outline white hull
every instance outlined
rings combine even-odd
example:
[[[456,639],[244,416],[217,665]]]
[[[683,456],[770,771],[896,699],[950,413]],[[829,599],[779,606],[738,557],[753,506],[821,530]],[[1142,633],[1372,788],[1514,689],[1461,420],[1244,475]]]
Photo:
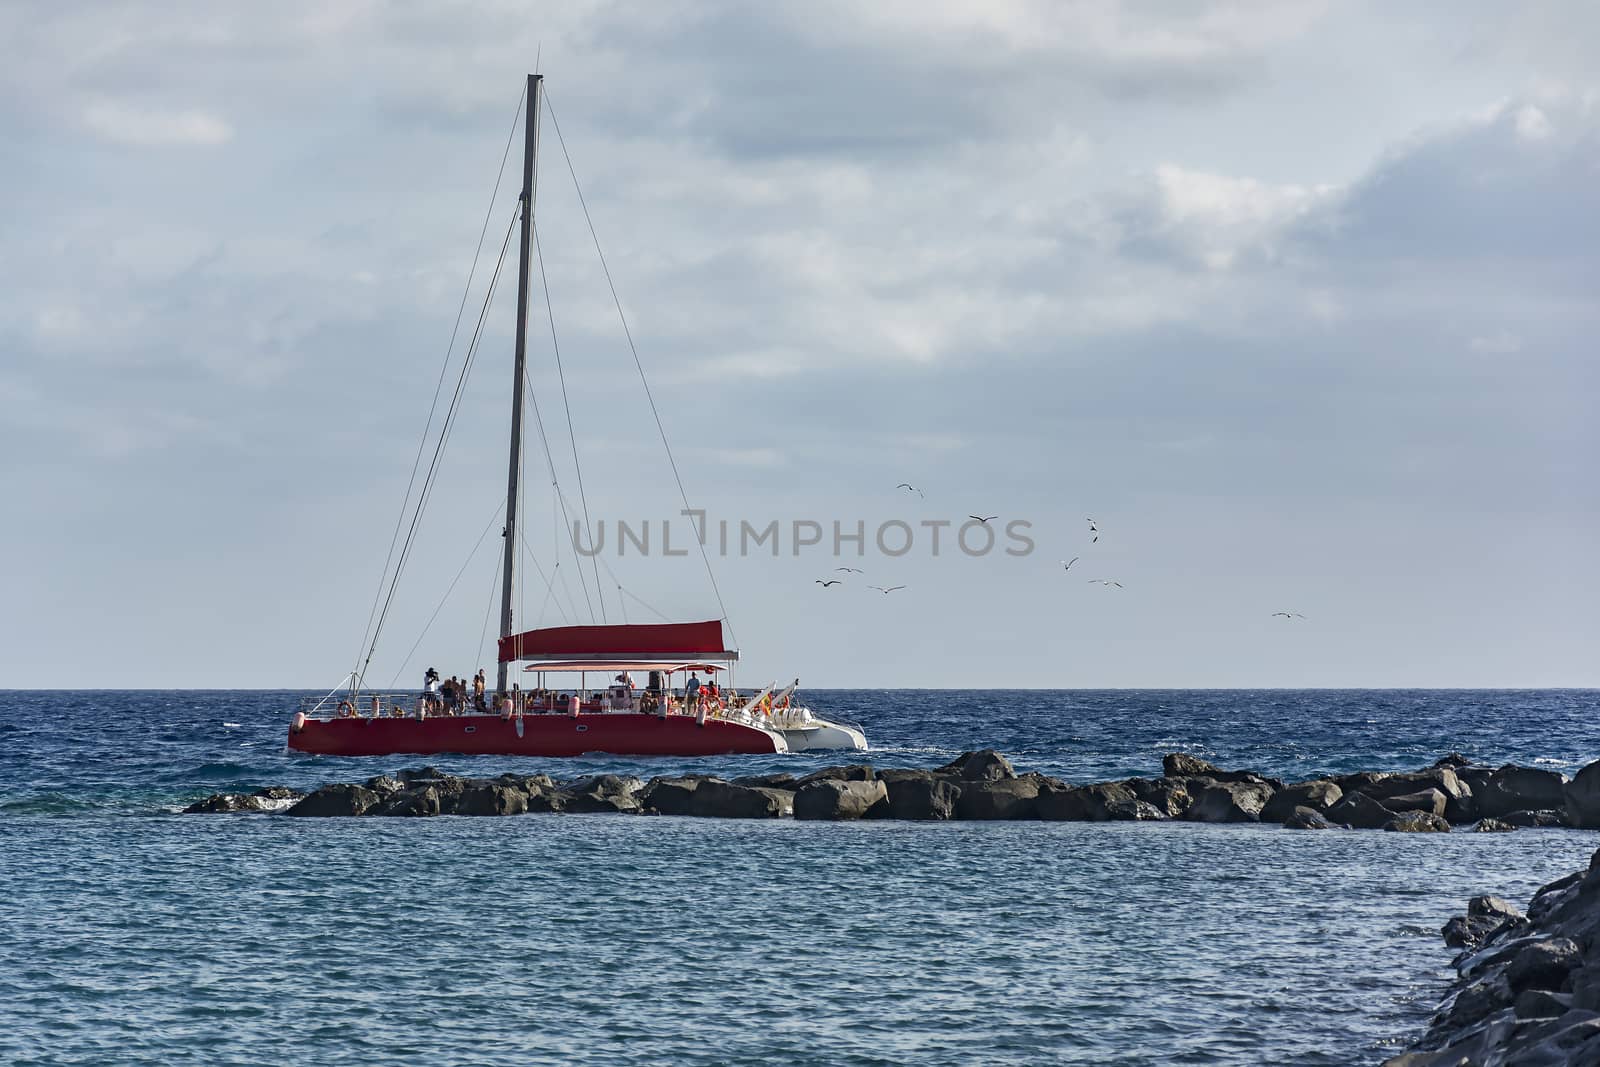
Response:
[[[780,730],[791,752],[831,750],[850,750],[863,751],[867,749],[866,740],[862,732],[851,727],[833,724],[819,720],[813,725],[801,728]]]
[[[834,722],[814,716],[809,708],[796,706],[772,712],[769,728],[782,734],[791,752],[839,750],[852,751],[865,751],[868,746],[863,730],[855,724]]]

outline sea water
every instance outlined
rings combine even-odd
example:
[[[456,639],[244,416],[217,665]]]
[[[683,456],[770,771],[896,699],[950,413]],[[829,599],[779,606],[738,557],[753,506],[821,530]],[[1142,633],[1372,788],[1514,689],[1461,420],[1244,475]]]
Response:
[[[540,814],[501,819],[293,820],[275,816],[177,816],[180,806],[212,792],[349,780],[424,762],[418,758],[338,759],[287,754],[284,731],[298,693],[188,692],[0,692],[0,1062],[21,1064],[724,1063],[1373,1064],[1421,1032],[1451,971],[1437,929],[1471,894],[1496,892],[1522,904],[1535,887],[1587,863],[1600,835],[1556,829],[1497,834],[1293,833],[1274,827],[1188,824],[888,823],[826,824]],[[966,748],[997,746],[1019,765],[1077,781],[1159,774],[1161,754],[1175,749],[1293,779],[1360,769],[1414,769],[1454,749],[1485,763],[1518,762],[1570,772],[1596,756],[1600,691],[825,691],[808,695],[819,713],[861,721],[879,766],[938,766]],[[455,773],[808,772],[838,755],[704,759],[430,759]]]

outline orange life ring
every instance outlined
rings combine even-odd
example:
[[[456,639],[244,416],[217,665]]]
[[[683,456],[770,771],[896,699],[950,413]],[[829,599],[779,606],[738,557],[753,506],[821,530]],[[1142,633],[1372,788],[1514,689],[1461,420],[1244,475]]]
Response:
[[[340,718],[349,718],[354,716],[355,710],[353,703],[348,700],[341,700],[337,707],[337,712]]]

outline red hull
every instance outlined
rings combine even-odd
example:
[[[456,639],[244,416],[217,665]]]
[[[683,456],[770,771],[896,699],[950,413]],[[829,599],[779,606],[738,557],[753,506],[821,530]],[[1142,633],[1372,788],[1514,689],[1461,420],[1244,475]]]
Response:
[[[490,714],[425,719],[367,718],[305,719],[300,729],[290,728],[288,748],[314,754],[346,756],[463,754],[568,757],[592,753],[624,755],[706,756],[728,754],[770,754],[781,750],[782,736],[741,724],[712,719],[702,724],[691,716],[618,713],[567,715],[525,715],[507,720]]]

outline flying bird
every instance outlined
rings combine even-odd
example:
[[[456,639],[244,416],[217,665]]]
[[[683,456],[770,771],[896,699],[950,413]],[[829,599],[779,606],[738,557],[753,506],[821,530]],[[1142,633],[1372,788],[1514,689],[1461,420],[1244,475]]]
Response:
[[[879,591],[886,595],[894,591],[906,588],[903,584],[892,587],[869,586],[869,588]]]
[[[1097,543],[1099,535],[1098,527],[1095,520],[1090,518],[1085,521],[1087,521],[1089,526],[1089,531],[1094,535],[1092,539],[1091,543]]]
[[[986,525],[989,521],[998,517],[998,515],[993,515],[986,517],[969,514],[969,518]]]
[[[1061,561],[1064,567],[1064,571],[1069,571],[1072,565],[1077,562],[1080,557],[1073,557],[1073,559],[1066,561]]]
[[[1305,618],[1304,614],[1284,612],[1277,612],[1272,613],[1272,617],[1283,617],[1287,619],[1294,618]]]
[[[813,584],[818,584],[826,588],[834,584],[842,584],[842,580],[836,579],[825,580],[819,579]]]
[[[864,571],[858,568],[854,568],[841,566],[836,568],[836,572],[859,573],[864,573]]]
[[[900,483],[895,487],[898,489],[905,489],[909,491],[916,492],[919,497],[925,498],[923,491],[909,483]]]
[[[1119,588],[1123,588],[1122,583],[1113,580],[1099,579],[1088,580],[1088,584],[1100,584],[1104,586],[1113,586]]]

